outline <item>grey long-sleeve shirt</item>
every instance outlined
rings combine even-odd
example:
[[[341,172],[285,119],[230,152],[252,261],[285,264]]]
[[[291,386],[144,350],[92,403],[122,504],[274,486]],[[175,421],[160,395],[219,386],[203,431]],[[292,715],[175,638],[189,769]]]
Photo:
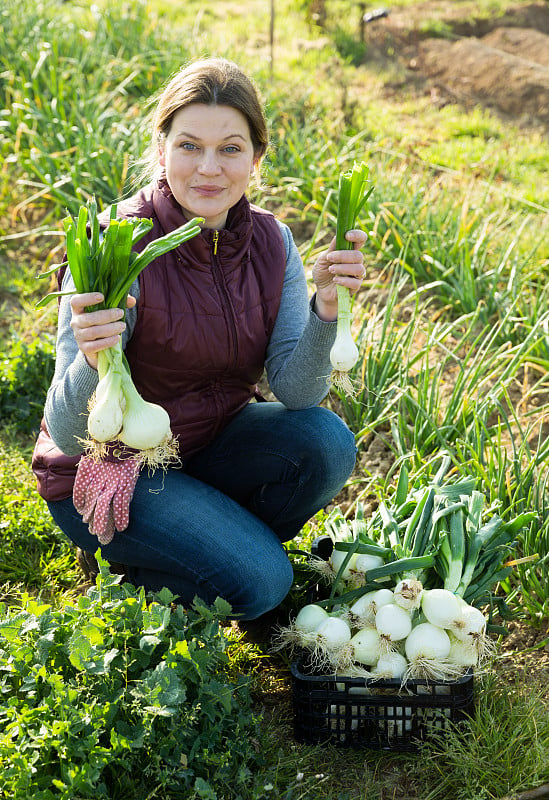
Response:
[[[301,259],[289,228],[278,222],[285,244],[287,260],[280,307],[267,351],[265,365],[267,379],[271,390],[277,399],[290,409],[300,409],[317,405],[326,396],[331,368],[329,353],[336,336],[336,322],[322,322],[312,310],[313,303],[309,299],[306,279]],[[56,364],[54,376],[46,398],[45,419],[48,430],[56,445],[67,455],[76,455],[82,450],[76,438],[86,438],[87,402],[97,386],[98,375],[79,350],[70,325],[71,317],[70,298],[66,296],[61,299],[59,311]],[[139,282],[137,279],[130,292],[137,300],[136,306],[126,312],[126,329],[122,338],[123,348],[131,336],[139,313]],[[68,270],[63,281],[63,290],[75,288]]]

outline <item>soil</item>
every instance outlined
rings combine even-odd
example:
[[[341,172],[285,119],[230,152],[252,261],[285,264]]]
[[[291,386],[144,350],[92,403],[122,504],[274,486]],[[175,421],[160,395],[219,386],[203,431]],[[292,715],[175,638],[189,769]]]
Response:
[[[519,622],[511,622],[507,624],[509,634],[502,642],[496,664],[497,674],[514,684],[518,678],[523,686],[533,683],[539,686],[549,686],[549,619],[544,619],[539,627],[534,628]]]
[[[479,17],[475,5],[467,2],[419,2],[405,9],[389,9],[388,15],[365,25],[366,61],[391,58],[403,73],[405,86],[428,95],[438,107],[455,102],[469,109],[479,105],[519,124],[549,129],[549,2],[513,5],[503,17]],[[429,33],[425,33],[425,22],[435,20],[443,36],[434,38],[432,24]],[[391,93],[395,87],[388,84],[385,89]]]

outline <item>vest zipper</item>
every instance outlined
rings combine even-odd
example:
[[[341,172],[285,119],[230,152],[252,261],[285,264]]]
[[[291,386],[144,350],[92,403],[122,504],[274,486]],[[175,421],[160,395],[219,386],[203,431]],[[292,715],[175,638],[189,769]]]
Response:
[[[233,358],[233,362],[236,366],[238,354],[238,342],[234,311],[230,296],[226,286],[224,277],[218,261],[218,253],[219,231],[214,229],[212,239],[213,251],[212,265],[214,278],[220,292],[226,312],[226,316],[232,348]]]

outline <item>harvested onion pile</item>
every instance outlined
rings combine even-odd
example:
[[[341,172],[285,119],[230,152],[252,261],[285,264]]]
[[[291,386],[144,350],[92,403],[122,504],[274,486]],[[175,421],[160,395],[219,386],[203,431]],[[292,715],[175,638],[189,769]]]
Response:
[[[334,546],[329,559],[313,558],[310,563],[331,586],[330,597],[306,604],[288,627],[279,630],[275,647],[305,650],[311,669],[355,676],[408,679],[450,680],[482,665],[495,649],[490,634],[504,631],[492,621],[492,609],[505,613],[504,598],[495,594],[498,583],[510,574],[512,567],[508,562],[518,531],[536,521],[536,514],[521,514],[506,522],[484,507],[484,495],[475,489],[475,482],[467,476],[453,482],[444,480],[451,463],[445,455],[437,474],[427,483],[417,482],[410,486],[407,469],[403,465],[393,499],[382,503],[368,521],[360,504],[351,523],[336,508],[324,523]],[[491,609],[487,615],[480,608]]]

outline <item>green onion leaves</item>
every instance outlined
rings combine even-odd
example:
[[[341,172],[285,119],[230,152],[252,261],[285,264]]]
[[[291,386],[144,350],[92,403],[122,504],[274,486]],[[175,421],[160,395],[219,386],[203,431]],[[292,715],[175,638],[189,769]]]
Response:
[[[85,206],[81,206],[76,220],[68,215],[63,222],[66,239],[67,261],[78,293],[101,292],[104,296],[104,303],[96,305],[96,309],[120,307],[125,309],[126,297],[131,286],[142,270],[156,258],[175,248],[200,232],[200,225],[204,220],[197,217],[168,234],[149,243],[140,254],[132,253],[133,246],[153,228],[153,220],[140,218],[116,219],[116,204],[111,207],[110,220],[101,238],[96,202],[93,198]],[[42,307],[63,293],[53,292],[40,300],[36,307]]]
[[[345,239],[346,233],[355,228],[357,219],[374,187],[367,188],[369,171],[367,165],[363,162],[359,164],[354,164],[351,170],[340,175],[339,182],[338,207],[336,226],[336,250],[352,249],[353,245]],[[358,359],[359,353],[351,333],[352,313],[352,304],[349,288],[337,285],[338,311],[336,339],[330,353],[330,360],[333,368],[331,383],[349,395],[354,394],[353,384],[348,374]]]

